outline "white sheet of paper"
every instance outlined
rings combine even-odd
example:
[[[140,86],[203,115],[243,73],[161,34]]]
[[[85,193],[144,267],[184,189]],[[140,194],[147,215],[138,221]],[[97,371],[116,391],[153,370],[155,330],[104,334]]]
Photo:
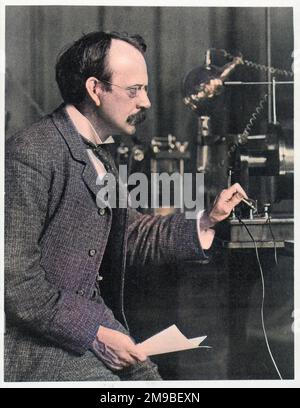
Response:
[[[197,337],[199,338],[187,339],[180,331],[175,324],[153,336],[141,343],[137,345],[147,356],[156,355],[171,352],[186,350],[191,349],[198,348],[200,344],[207,336]]]

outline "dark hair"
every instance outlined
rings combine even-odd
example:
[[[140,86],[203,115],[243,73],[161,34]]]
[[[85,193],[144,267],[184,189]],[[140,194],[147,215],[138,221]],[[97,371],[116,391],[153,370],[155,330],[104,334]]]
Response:
[[[83,36],[79,39],[71,46],[59,55],[56,65],[56,80],[62,96],[63,100],[67,103],[77,104],[82,102],[86,95],[85,81],[90,77],[94,76],[105,81],[110,81],[111,77],[111,73],[106,60],[107,54],[110,48],[112,39],[118,39],[127,42],[139,50],[143,55],[146,50],[146,45],[142,37],[138,35],[129,36],[127,33],[109,32],[92,32]],[[110,89],[110,85],[106,85],[107,89]]]

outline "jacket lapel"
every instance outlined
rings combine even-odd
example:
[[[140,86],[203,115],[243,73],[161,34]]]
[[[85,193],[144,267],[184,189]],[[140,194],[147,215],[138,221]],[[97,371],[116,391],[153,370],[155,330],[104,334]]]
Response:
[[[97,174],[95,169],[87,154],[86,148],[82,140],[82,138],[75,128],[70,118],[65,110],[65,106],[63,103],[58,109],[54,111],[52,115],[52,119],[56,127],[64,139],[68,146],[72,157],[75,160],[82,163],[84,166],[82,174],[83,179],[85,183],[91,192],[96,196],[99,190],[96,184]]]
[[[83,179],[88,188],[93,192],[96,197],[99,190],[99,186],[96,185],[97,175],[96,171],[91,161],[89,161],[86,164],[82,174]]]

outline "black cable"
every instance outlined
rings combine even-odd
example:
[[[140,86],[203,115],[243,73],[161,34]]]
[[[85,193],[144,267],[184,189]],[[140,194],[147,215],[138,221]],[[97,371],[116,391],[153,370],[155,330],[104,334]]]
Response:
[[[269,226],[270,231],[272,238],[274,246],[274,257],[276,265],[278,265],[277,250],[275,237],[272,230],[271,225],[271,220],[270,216],[269,216],[266,222]]]
[[[283,379],[279,370],[277,366],[269,345],[267,334],[265,328],[264,317],[264,313],[265,291],[265,284],[263,272],[258,252],[257,244],[247,226],[241,219],[241,218],[237,216],[238,219],[240,223],[244,226],[248,233],[255,247],[256,255],[260,271],[262,284],[262,293],[261,314],[261,319],[264,336],[268,351],[274,366],[280,379],[283,380]]]

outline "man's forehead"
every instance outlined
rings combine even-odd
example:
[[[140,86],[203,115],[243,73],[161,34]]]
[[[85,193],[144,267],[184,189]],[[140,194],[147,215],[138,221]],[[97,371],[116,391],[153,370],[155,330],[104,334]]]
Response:
[[[132,70],[137,71],[143,70],[147,71],[145,60],[141,52],[136,48],[132,45],[124,41],[116,39],[113,39],[111,45],[108,56],[108,61],[111,71],[117,74],[127,73],[129,74]]]

